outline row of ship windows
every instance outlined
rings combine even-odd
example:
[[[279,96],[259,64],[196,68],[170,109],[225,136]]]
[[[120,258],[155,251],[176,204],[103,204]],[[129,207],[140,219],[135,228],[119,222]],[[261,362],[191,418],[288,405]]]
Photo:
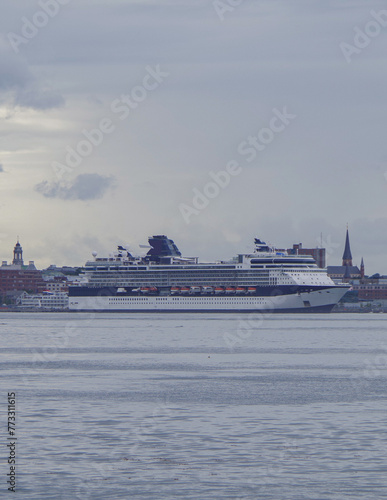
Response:
[[[258,300],[261,301],[265,299],[256,297],[253,300],[251,297],[241,298],[236,299],[235,297],[231,297],[226,301],[224,297],[216,297],[214,298],[219,299],[215,302],[224,304],[237,303],[254,303]],[[197,302],[207,303],[209,302],[202,297],[172,297],[168,298],[155,298],[156,302],[166,301],[171,300],[177,302],[184,300],[184,301]],[[148,301],[148,298],[139,297],[139,298],[133,297],[135,298],[110,298],[110,302],[120,303],[127,302],[144,302]],[[211,297],[211,302],[213,301],[214,297]]]
[[[301,270],[296,270],[298,271],[286,271],[285,275],[286,274],[293,275],[302,273],[305,274],[305,273],[310,276],[312,277],[313,276],[320,278],[321,277],[323,278],[327,276],[327,275],[326,271],[322,270],[321,271],[323,272],[313,272]]]
[[[192,283],[193,284],[201,284],[205,285],[208,283],[216,283],[214,284],[229,282],[233,284],[240,281],[230,278],[216,278],[212,279],[198,278],[192,278],[188,277],[180,279],[179,278],[167,279],[163,279],[150,276],[132,278],[120,276],[118,277],[97,277],[89,278],[88,282],[91,283],[124,283],[128,284],[145,283],[149,282],[158,283],[165,286],[182,284],[183,285]],[[247,281],[256,281],[251,279]]]
[[[141,283],[129,283],[121,282],[123,283],[109,282],[99,282],[97,287],[115,288],[119,288],[128,287],[132,288],[149,287],[153,286],[159,289],[168,289],[174,286],[201,286],[204,284],[200,282],[194,283],[190,282],[190,283],[185,282],[183,283],[165,284],[152,281],[145,281]],[[287,284],[291,285],[295,282],[290,280],[279,283],[278,281],[273,281],[262,283],[255,282],[243,283],[238,282],[238,284],[225,282],[219,283],[206,283],[205,286],[211,286],[215,287],[218,286],[229,287],[242,286],[246,287],[251,286],[259,286],[261,287],[276,286],[279,284]],[[93,287],[97,284],[92,283]]]
[[[150,281],[146,281],[134,283],[128,283],[122,282],[118,283],[106,281],[97,283],[101,287],[119,287],[134,287],[151,286],[155,286],[161,288],[169,288],[172,286],[201,286],[204,284],[200,282],[180,283],[157,283],[159,282],[148,280]],[[246,283],[240,282],[236,285],[233,283],[222,282],[220,283],[206,283],[206,286],[210,285],[214,287],[219,286],[226,286],[224,287],[233,286],[246,286],[273,286],[277,284],[277,281],[272,281],[263,283],[254,281]],[[294,282],[290,280],[284,283],[292,284]],[[92,285],[96,285],[93,282]]]
[[[155,286],[156,288],[163,289],[163,288],[168,289],[172,286],[201,286],[202,283],[176,283],[172,285],[168,284],[164,284],[150,281],[145,281],[142,283],[125,283],[103,282],[98,282],[98,287],[114,288],[119,287],[129,287],[133,288],[148,287]],[[279,282],[272,282],[262,283],[252,282],[250,283],[238,283],[237,287],[238,286],[260,286],[264,287],[273,286],[277,286]],[[213,286],[222,286],[227,287],[231,286],[234,287],[236,283],[225,283],[206,283],[206,286],[210,285]],[[288,280],[280,284],[287,284],[291,285],[295,282]]]
[[[151,273],[133,276],[129,276],[124,274],[114,275],[108,273],[101,275],[93,275],[89,277],[90,282],[101,282],[109,280],[119,281],[126,280],[134,282],[140,282],[152,280],[165,283],[183,282],[184,280],[188,280],[197,282],[205,280],[206,282],[210,282],[222,280],[229,280],[245,282],[256,281],[266,281],[270,279],[276,279],[278,275],[276,276],[271,276],[268,274],[253,274],[233,276],[226,274],[218,274],[213,276],[193,274],[163,277]],[[285,274],[292,276],[297,276],[301,275],[304,276],[304,271],[299,272],[289,273]],[[308,273],[310,278],[319,279],[327,277],[325,276],[321,276]]]
[[[28,300],[23,300],[22,299],[21,304],[25,306],[30,305],[35,305],[39,303],[40,303],[43,305],[62,305],[64,306],[68,304],[68,301],[46,301]]]
[[[240,281],[265,281],[282,276],[281,275],[267,276],[260,275],[258,276],[251,275],[247,276],[232,276],[228,275],[222,276],[223,275],[211,276],[177,276],[165,277],[150,275],[136,276],[126,276],[122,275],[116,276],[105,275],[101,276],[90,276],[88,281],[104,281],[108,280],[117,282],[118,281],[136,282],[139,281],[153,280],[159,282],[171,283],[188,281],[201,281],[205,282],[210,281],[233,281],[234,283]]]
[[[251,269],[289,269],[302,268],[316,270],[316,266],[303,264],[297,265],[294,264],[290,265],[273,264],[259,265],[252,264],[251,267],[244,268],[231,266],[202,267],[204,266],[196,267],[191,265],[187,267],[181,267],[178,269],[166,266],[156,267],[153,266],[147,269],[144,267],[137,268],[129,267],[107,267],[103,266],[95,267],[86,267],[86,272],[102,272],[106,271],[113,272],[120,272],[128,271],[129,273],[150,272],[158,272],[179,273],[189,271],[204,272],[208,274],[209,271],[216,272],[227,270],[234,271],[238,268],[238,272],[248,271]]]
[[[110,301],[118,302],[131,301],[148,301],[148,297],[132,297],[130,298],[110,298]]]
[[[311,270],[309,269],[299,269],[295,270],[291,269],[287,269],[286,272],[289,273],[295,274],[296,273],[308,273],[312,275],[317,274],[321,274],[322,272],[325,276],[326,272],[322,269]]]
[[[381,290],[386,290],[387,288],[386,286],[356,286],[358,287],[354,287],[354,290],[362,289],[373,290],[378,290],[383,289]]]
[[[268,274],[270,273],[250,274],[242,274],[238,275],[221,273],[210,275],[190,273],[177,275],[178,276],[170,275],[169,276],[163,275],[159,275],[152,273],[129,275],[125,273],[116,274],[108,273],[102,273],[98,275],[94,274],[87,277],[94,280],[104,279],[112,279],[116,280],[121,279],[134,280],[147,279],[168,280],[172,281],[176,280],[193,279],[230,279],[234,280],[243,279],[267,279],[272,276],[279,276],[283,273]]]
[[[245,275],[249,276],[253,275],[262,276],[268,276],[270,271],[257,271],[251,270],[237,271],[226,271],[222,269],[217,271],[215,270],[211,273],[203,271],[199,271],[195,272],[191,271],[169,272],[140,271],[135,273],[123,272],[124,271],[117,272],[107,271],[105,272],[89,273],[86,274],[97,275],[126,276],[132,277],[136,276],[152,275],[158,277],[164,274],[168,274],[169,278],[171,276],[181,277],[182,276],[223,276],[241,276]]]
[[[210,271],[208,270],[228,269],[232,270],[236,269],[236,265],[226,265],[222,264],[211,266],[189,264],[185,266],[180,264],[178,269],[176,269],[176,265],[160,265],[162,266],[155,265],[147,266],[149,267],[141,266],[136,267],[130,266],[86,266],[86,271],[90,271],[115,270],[121,271],[123,270],[127,270],[131,272],[136,272],[140,270],[164,271],[165,273],[166,270],[172,272],[196,269]]]
[[[244,283],[267,282],[272,281],[277,279],[277,277],[268,277],[262,278],[256,277],[244,278],[240,278],[231,280],[230,277],[222,278],[221,277],[207,278],[206,279],[198,277],[192,278],[185,278],[163,279],[147,276],[147,277],[132,279],[125,279],[124,277],[120,277],[120,279],[114,280],[110,277],[105,277],[96,279],[94,278],[90,279],[90,283],[103,282],[111,282],[118,283],[116,282],[138,283],[142,283],[146,282],[151,281],[164,284],[167,286],[170,284],[177,284],[181,283],[184,284],[188,282],[197,283],[199,284],[204,283],[223,283],[227,282],[233,285],[236,283]]]
[[[236,280],[213,278],[215,279],[190,278],[165,280],[167,279],[159,279],[148,277],[137,279],[130,279],[126,280],[122,278],[114,281],[110,278],[92,279],[88,282],[93,283],[134,283],[132,284],[140,283],[159,283],[164,286],[182,285],[186,285],[190,283],[199,285],[206,284],[222,285],[237,286],[240,284],[251,284],[252,287],[256,283],[270,283],[277,280],[277,278],[258,278],[240,279]]]

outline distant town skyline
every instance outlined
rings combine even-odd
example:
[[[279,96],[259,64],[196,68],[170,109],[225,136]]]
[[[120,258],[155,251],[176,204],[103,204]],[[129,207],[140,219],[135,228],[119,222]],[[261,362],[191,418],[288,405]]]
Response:
[[[39,269],[55,264],[83,265],[94,250],[105,256],[119,244],[136,248],[152,234],[167,234],[185,254],[198,256],[202,260],[224,259],[252,249],[254,236],[283,249],[300,242],[308,248],[319,246],[322,232],[328,265],[340,265],[346,228],[348,222],[354,265],[359,266],[363,256],[367,274],[387,273],[387,151],[384,136],[386,109],[385,97],[387,33],[387,7],[384,1],[370,0],[277,0],[259,0],[239,2],[202,0],[170,1],[164,7],[154,0],[44,1],[21,0],[2,4],[0,23],[0,240],[0,259],[9,261],[18,234],[27,260],[33,260]]]
[[[360,269],[364,264],[364,257],[361,257],[360,265],[352,264],[352,259],[348,261],[349,256],[352,256],[350,248],[349,231],[347,227],[342,253],[341,262],[333,262],[332,257],[332,249],[336,248],[336,244],[330,241],[324,241],[329,244],[326,247],[319,245],[307,249],[303,242],[293,243],[293,248],[287,248],[288,253],[296,253],[312,255],[314,257],[319,267],[323,267],[325,262],[326,267],[336,267],[339,274],[343,274],[340,270],[343,266],[348,265],[353,266]],[[23,264],[27,267],[27,263],[23,257],[23,248],[18,237],[12,253],[13,257],[11,259],[1,258],[2,266],[18,265]],[[126,245],[126,249],[130,251],[134,255],[145,255],[150,247],[146,245]],[[50,266],[55,265],[59,268],[63,266],[82,267],[85,263],[54,262],[37,268],[44,269]],[[107,256],[104,254],[98,254],[97,249],[85,258],[89,261],[96,256]],[[311,253],[312,249],[322,249],[324,253],[313,255],[317,251]],[[28,265],[33,267],[36,261],[29,258]],[[320,243],[324,243],[323,235],[320,235]],[[379,269],[378,274],[387,274]],[[117,246],[111,249],[112,252],[117,250]],[[244,250],[253,252],[253,248],[249,249]],[[228,256],[233,257],[237,254]],[[241,250],[237,253],[243,253]],[[336,251],[335,254],[340,253]],[[189,254],[182,254],[184,256]]]

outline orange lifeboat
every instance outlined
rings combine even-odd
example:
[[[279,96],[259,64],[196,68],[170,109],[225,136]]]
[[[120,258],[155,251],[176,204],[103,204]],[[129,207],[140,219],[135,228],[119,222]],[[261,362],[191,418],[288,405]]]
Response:
[[[190,288],[185,286],[183,286],[182,288],[181,286],[180,293],[183,294],[188,294],[190,292]]]
[[[235,292],[235,288],[233,287],[226,287],[226,294],[234,294]]]
[[[236,289],[236,293],[238,294],[242,294],[246,293],[246,291],[245,287],[237,287]]]
[[[224,293],[224,288],[220,286],[219,287],[215,287],[215,294],[220,294]]]
[[[256,291],[256,287],[248,287],[248,293],[250,294],[254,294]]]

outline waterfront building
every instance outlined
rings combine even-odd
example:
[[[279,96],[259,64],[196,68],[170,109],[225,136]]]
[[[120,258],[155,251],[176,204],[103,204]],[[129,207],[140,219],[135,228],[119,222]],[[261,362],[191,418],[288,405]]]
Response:
[[[23,292],[17,300],[17,304],[20,308],[27,309],[59,310],[68,309],[68,294],[63,292],[59,292],[55,293],[44,292],[40,294],[28,294],[27,292]]]
[[[43,278],[45,282],[45,290],[48,291],[56,293],[59,292],[68,292],[68,279],[64,276],[44,276]]]
[[[301,243],[293,244],[293,249],[287,249],[287,253],[290,255],[309,255],[313,257],[318,267],[324,269],[326,266],[326,249],[321,247],[311,248],[303,248]]]
[[[352,286],[353,290],[357,292],[358,299],[362,301],[387,300],[387,279],[386,275],[381,277],[375,277],[365,278],[358,280],[354,281]]]
[[[14,248],[12,264],[8,264],[7,261],[2,261],[2,265],[0,267],[0,295],[3,301],[9,292],[18,291],[41,292],[46,288],[40,271],[36,269],[33,261],[29,261],[29,265],[25,265],[23,259],[23,251],[19,241],[18,240]]]

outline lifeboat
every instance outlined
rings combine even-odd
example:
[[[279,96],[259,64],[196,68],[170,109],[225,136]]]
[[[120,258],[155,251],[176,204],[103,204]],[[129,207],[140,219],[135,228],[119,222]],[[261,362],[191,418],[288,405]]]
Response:
[[[245,294],[246,292],[246,291],[245,287],[237,287],[236,289],[236,293],[239,294]]]
[[[233,287],[226,287],[226,291],[225,289],[226,294],[234,294],[235,292],[235,288]]]
[[[170,290],[172,295],[178,294],[180,291],[180,287],[174,286],[170,288],[172,289]]]
[[[158,292],[158,291],[157,287],[153,287],[155,286],[149,288],[149,293],[153,293],[154,294]]]
[[[193,294],[200,293],[201,291],[201,287],[199,286],[191,286],[190,289],[190,293]]]
[[[209,286],[203,286],[202,289],[202,294],[208,294],[213,292],[213,287]]]
[[[148,287],[141,287],[140,290],[141,293],[144,294],[148,294],[150,292],[150,288]]]
[[[248,293],[250,294],[254,294],[256,291],[256,287],[248,287]]]
[[[215,294],[220,294],[224,293],[224,288],[219,286],[220,287],[215,287]]]
[[[185,286],[183,286],[182,288],[181,286],[180,293],[183,294],[188,294],[190,290],[190,288]]]

